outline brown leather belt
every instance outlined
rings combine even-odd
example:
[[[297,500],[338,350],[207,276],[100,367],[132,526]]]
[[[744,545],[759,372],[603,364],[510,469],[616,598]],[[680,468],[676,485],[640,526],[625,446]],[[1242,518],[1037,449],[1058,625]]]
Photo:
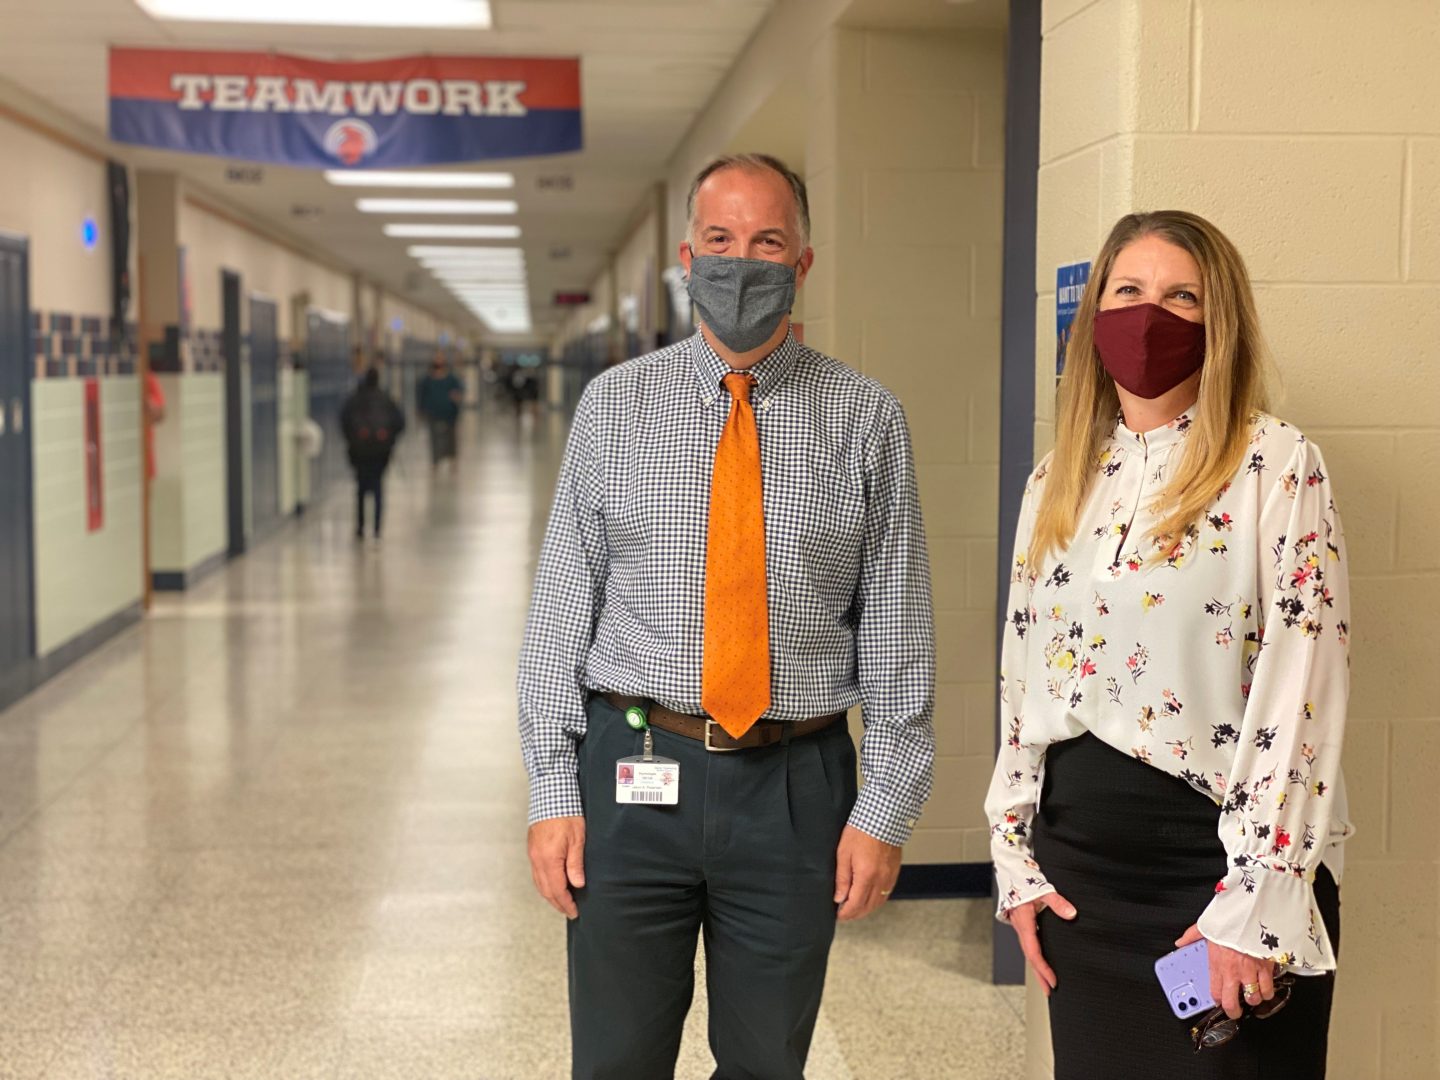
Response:
[[[738,739],[732,737],[717,723],[708,718],[679,713],[647,699],[606,692],[600,695],[610,704],[622,712],[634,707],[645,710],[648,723],[653,727],[702,742],[707,751],[724,752],[765,747],[785,741],[786,737],[794,738],[815,734],[844,719],[844,712],[796,722],[765,720],[758,721]]]

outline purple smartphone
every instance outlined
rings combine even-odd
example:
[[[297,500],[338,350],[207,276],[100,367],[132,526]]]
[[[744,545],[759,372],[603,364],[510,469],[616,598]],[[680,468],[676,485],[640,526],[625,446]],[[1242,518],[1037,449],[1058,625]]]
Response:
[[[1208,943],[1202,940],[1165,955],[1154,963],[1156,974],[1172,1010],[1178,1018],[1187,1019],[1202,1015],[1216,1005],[1210,991],[1210,976],[1208,964]]]

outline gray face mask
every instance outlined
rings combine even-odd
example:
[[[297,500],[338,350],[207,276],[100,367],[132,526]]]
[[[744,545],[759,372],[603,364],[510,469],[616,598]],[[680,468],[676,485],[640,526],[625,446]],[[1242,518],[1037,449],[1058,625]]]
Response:
[[[794,304],[797,284],[796,268],[786,264],[747,258],[704,255],[692,258],[688,282],[689,294],[707,328],[729,349],[737,353],[745,353],[760,347],[773,335]]]

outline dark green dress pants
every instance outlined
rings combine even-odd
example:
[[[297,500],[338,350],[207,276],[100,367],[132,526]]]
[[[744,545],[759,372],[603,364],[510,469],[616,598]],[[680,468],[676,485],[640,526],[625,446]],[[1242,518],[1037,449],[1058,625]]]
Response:
[[[835,923],[834,884],[836,846],[856,796],[855,750],[845,724],[767,748],[726,753],[708,753],[698,741],[654,730],[655,754],[681,762],[679,806],[622,805],[614,802],[616,760],[641,753],[643,739],[606,700],[590,702],[588,734],[580,745],[579,766],[587,829],[585,857],[586,887],[575,893],[580,917],[569,924],[569,980],[574,1080],[669,1080],[674,1074],[684,1019],[692,1001],[697,940],[703,934],[709,1002],[709,1042],[718,1065],[714,1080],[801,1080],[820,1003]]]

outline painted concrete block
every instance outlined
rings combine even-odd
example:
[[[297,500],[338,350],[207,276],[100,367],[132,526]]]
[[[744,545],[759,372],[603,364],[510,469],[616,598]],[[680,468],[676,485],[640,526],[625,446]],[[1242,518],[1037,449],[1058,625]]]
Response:
[[[978,243],[998,246],[1002,241],[1003,216],[995,211],[1003,205],[1003,175],[999,172],[873,169],[865,172],[863,204],[864,234],[867,241],[947,247],[953,256],[955,248]]]
[[[842,139],[855,138],[862,140],[869,165],[875,169],[974,170],[976,101],[972,95],[963,94],[938,100],[895,94],[866,95],[857,107],[854,116],[846,121],[856,129],[842,134]]]
[[[1390,725],[1387,719],[1357,719],[1352,715],[1347,722],[1343,760],[1351,822],[1356,826],[1356,834],[1345,842],[1346,860],[1383,858],[1389,850],[1390,759]]]
[[[1409,256],[1406,280],[1440,282],[1440,139],[1414,139],[1409,143],[1410,171],[1409,217],[1405,225],[1408,234]]]
[[[1387,431],[1363,432],[1307,429],[1299,420],[1289,416],[1322,450],[1342,521],[1351,574],[1376,573],[1392,569],[1396,564],[1395,551],[1397,519],[1403,485],[1407,501],[1435,502],[1404,482],[1396,454],[1396,437]]]
[[[921,95],[928,97],[960,95],[979,90],[992,90],[1004,81],[1005,50],[1003,33],[995,31],[973,31],[961,33],[895,32],[871,31],[864,34],[864,88],[867,93]]]
[[[1093,259],[1114,220],[1099,219],[1101,199],[1101,153],[1096,149],[1054,165],[1042,165],[1039,172],[1037,191],[1036,293],[1054,292],[1056,266],[1073,262]]]
[[[1400,568],[1408,570],[1440,570],[1440,552],[1437,548],[1436,537],[1440,535],[1440,494],[1432,484],[1405,484],[1403,496],[1400,500],[1397,542],[1397,562]],[[1403,462],[1408,473],[1416,477],[1432,477],[1440,474],[1440,429],[1420,432],[1403,432],[1398,437],[1397,460]]]
[[[948,537],[984,538],[994,535],[998,503],[998,467],[989,465],[936,465],[921,468],[918,479],[929,535],[939,538]]]
[[[1284,384],[1284,412],[1305,427],[1374,427],[1433,426],[1440,394],[1440,368],[1417,344],[1440,341],[1440,286],[1380,288],[1318,285],[1256,289],[1261,322]]]
[[[1040,157],[1042,164],[1097,143],[1116,134],[1135,130],[1137,110],[1134,64],[1135,22],[1129,4],[1110,0],[1086,8],[1045,37],[1042,53]]]
[[[1433,642],[1433,613],[1440,608],[1440,575],[1416,575],[1352,578],[1352,676],[1351,707],[1357,715],[1413,717],[1432,715],[1435,708]]]
[[[1359,5],[1350,0],[1319,0],[1301,6],[1226,2],[1200,4],[1201,47],[1197,56],[1199,131],[1323,133],[1440,132],[1440,69],[1434,61],[1440,53],[1440,7],[1427,0],[1389,0]]]
[[[1137,208],[1172,207],[1191,210],[1213,221],[1237,245],[1254,280],[1272,282],[1377,282],[1398,280],[1403,143],[1401,139],[1297,138],[1205,138],[1157,135],[1136,137],[1134,168],[1134,204]]]
[[[977,682],[995,678],[996,663],[993,619],[981,613],[965,612],[936,612],[937,654],[937,677],[948,681]]]

